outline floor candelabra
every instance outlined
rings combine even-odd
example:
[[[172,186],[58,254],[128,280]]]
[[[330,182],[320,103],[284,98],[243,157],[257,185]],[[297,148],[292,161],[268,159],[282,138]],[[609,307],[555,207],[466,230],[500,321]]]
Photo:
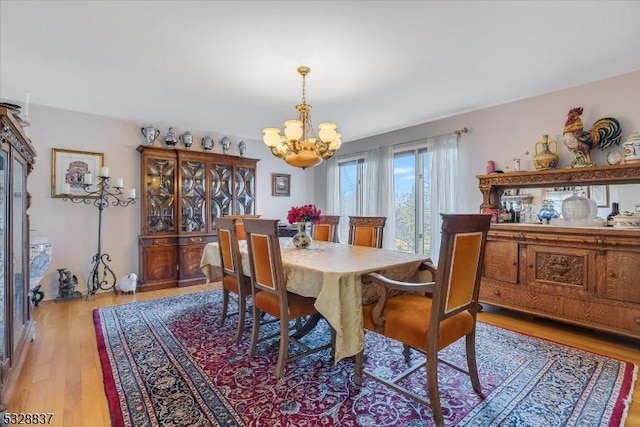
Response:
[[[75,184],[85,192],[81,195],[71,194],[70,184],[63,184],[63,200],[69,200],[75,203],[93,204],[99,210],[98,229],[98,240],[97,251],[92,258],[92,268],[87,280],[87,300],[100,289],[105,290],[115,289],[116,275],[109,265],[111,258],[109,254],[102,252],[101,239],[103,210],[109,206],[120,206],[125,207],[136,202],[135,188],[129,189],[128,197],[124,198],[122,191],[125,181],[121,178],[117,178],[114,185],[109,185],[108,167],[102,167],[95,185],[91,183],[91,174],[85,174],[82,184]]]

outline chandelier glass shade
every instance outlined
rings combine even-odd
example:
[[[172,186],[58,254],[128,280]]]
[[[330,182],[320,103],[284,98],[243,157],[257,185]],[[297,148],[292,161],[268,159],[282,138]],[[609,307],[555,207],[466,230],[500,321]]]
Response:
[[[273,155],[282,159],[291,166],[302,168],[313,167],[332,157],[342,144],[341,134],[337,132],[337,124],[330,122],[323,122],[318,125],[318,136],[314,132],[310,115],[311,106],[306,103],[306,95],[305,78],[311,70],[307,67],[301,66],[297,70],[302,77],[302,103],[296,106],[298,114],[296,119],[286,120],[284,124],[284,130],[281,134],[280,128],[263,128],[263,140],[270,149]]]

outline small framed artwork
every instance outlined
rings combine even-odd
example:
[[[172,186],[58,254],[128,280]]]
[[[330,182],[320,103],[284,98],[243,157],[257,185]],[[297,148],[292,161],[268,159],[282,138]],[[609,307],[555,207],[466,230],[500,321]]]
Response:
[[[290,174],[282,174],[272,173],[272,196],[290,196]]]
[[[598,207],[609,207],[609,189],[607,185],[593,185],[587,187],[587,197],[595,201]]]
[[[97,196],[88,196],[84,188],[88,184],[95,184],[97,177],[104,162],[104,154],[100,153],[81,151],[60,149],[52,148],[52,173],[51,194],[52,198],[62,198],[71,195],[75,197],[83,197],[88,198]]]

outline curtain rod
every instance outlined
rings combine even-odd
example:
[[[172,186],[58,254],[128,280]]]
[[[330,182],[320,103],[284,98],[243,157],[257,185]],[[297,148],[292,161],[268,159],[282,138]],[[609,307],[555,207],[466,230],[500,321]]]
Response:
[[[413,140],[400,143],[392,145],[395,147],[400,147],[404,145],[411,144],[416,142],[448,135],[455,134],[458,136],[468,133],[469,131],[468,127],[464,127],[454,131],[433,136],[430,136]],[[337,157],[337,159],[344,157],[348,157],[355,156],[366,153],[368,151],[360,151],[356,152],[347,154]],[[380,146],[376,148],[381,148],[386,146]]]
[[[461,134],[465,134],[469,132],[469,129],[466,127],[450,132],[441,134],[433,136],[430,136],[400,143],[393,145],[395,147],[399,147],[417,142],[426,140],[436,138],[453,134],[460,136]]]

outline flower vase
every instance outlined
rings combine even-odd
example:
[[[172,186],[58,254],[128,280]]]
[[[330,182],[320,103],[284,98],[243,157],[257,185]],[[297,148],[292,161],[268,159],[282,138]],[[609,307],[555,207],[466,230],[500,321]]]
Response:
[[[297,227],[297,231],[292,238],[294,246],[301,249],[308,248],[311,243],[311,237],[307,234],[306,229],[306,222],[299,222],[295,223],[296,227]]]

